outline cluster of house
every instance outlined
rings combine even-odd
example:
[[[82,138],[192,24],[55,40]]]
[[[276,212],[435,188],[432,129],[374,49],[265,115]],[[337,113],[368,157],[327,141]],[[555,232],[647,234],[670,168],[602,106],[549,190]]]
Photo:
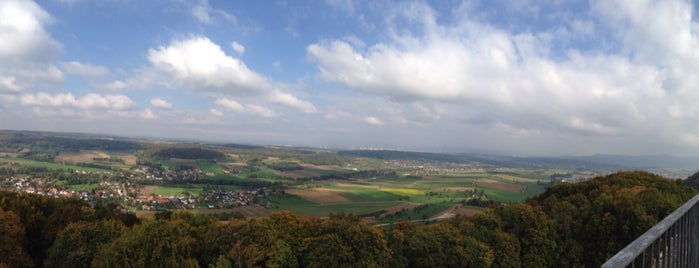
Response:
[[[152,196],[140,197],[133,200],[131,204],[133,206],[139,208],[143,210],[152,211],[171,209],[194,209],[197,202],[198,202],[196,198],[187,197],[181,196],[164,196],[160,195],[158,196]]]
[[[178,195],[167,196],[151,194],[139,196],[137,188],[134,184],[127,182],[103,181],[90,190],[71,190],[56,184],[55,180],[25,176],[11,176],[0,181],[0,189],[12,190],[18,192],[36,194],[59,198],[74,198],[86,201],[103,200],[109,200],[118,201],[138,209],[153,211],[167,209],[195,209],[199,203],[206,204],[208,208],[229,208],[249,205],[257,203],[267,207],[271,207],[271,203],[263,201],[265,196],[271,192],[265,188],[250,190],[213,190],[205,192],[202,196]]]
[[[165,170],[153,168],[146,166],[141,166],[136,167],[136,170],[139,174],[140,179],[147,180],[166,181],[189,180],[198,180],[203,178],[203,176],[212,176],[215,175],[211,172],[205,172],[200,169],[180,169],[170,170],[172,169]]]
[[[17,192],[35,194],[58,198],[74,198],[86,201],[104,199],[129,201],[128,189],[131,185],[127,183],[109,182],[101,182],[93,189],[89,190],[72,190],[68,189],[63,186],[56,185],[56,181],[51,179],[37,178],[26,176],[11,176],[2,180],[0,188],[4,189],[13,190]]]
[[[407,159],[400,159],[396,160],[384,160],[384,165],[396,167],[403,169],[411,169],[418,170],[421,174],[417,175],[436,174],[445,172],[456,171],[474,171],[474,169],[482,169],[479,163],[459,163],[443,161],[417,160]]]
[[[234,191],[222,190],[213,190],[205,193],[204,198],[204,202],[208,204],[207,207],[210,208],[226,208],[233,207],[246,206],[254,202],[254,199],[264,197],[264,190],[261,195],[257,190],[238,190]]]

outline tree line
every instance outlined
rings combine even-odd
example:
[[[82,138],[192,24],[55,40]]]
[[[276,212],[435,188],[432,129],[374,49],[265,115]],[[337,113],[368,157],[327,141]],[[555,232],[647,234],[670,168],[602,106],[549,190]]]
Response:
[[[497,204],[472,217],[458,217],[433,223],[415,223],[401,222],[387,227],[369,226],[358,215],[334,214],[322,219],[295,215],[288,212],[273,212],[267,217],[256,219],[229,218],[226,222],[213,217],[180,212],[165,212],[152,219],[137,219],[117,205],[92,207],[76,200],[50,199],[42,196],[0,192],[0,254],[0,267],[24,267],[35,266],[58,267],[327,267],[596,267],[698,192],[680,180],[669,180],[646,172],[621,172],[579,183],[555,185],[539,196],[518,204]]]

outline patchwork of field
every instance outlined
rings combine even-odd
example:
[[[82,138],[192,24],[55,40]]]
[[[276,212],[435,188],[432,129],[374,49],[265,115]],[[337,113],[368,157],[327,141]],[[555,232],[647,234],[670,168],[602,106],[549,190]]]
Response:
[[[320,181],[310,188],[299,186],[286,191],[287,196],[278,198],[272,202],[275,209],[291,211],[298,214],[317,216],[324,216],[330,213],[343,212],[358,215],[371,215],[377,219],[367,221],[391,222],[399,220],[412,220],[459,215],[472,215],[481,210],[476,207],[464,207],[461,202],[470,197],[474,191],[485,194],[488,198],[502,202],[520,202],[531,196],[544,192],[544,187],[537,184],[537,180],[530,178],[480,172],[482,173],[456,173],[418,177],[414,176],[373,178],[348,181]]]
[[[69,165],[73,164],[78,165],[87,164],[91,164],[95,167],[104,166],[105,170],[112,167],[121,168],[128,168],[136,164],[137,157],[135,155],[121,152],[109,153],[103,151],[91,150],[85,150],[78,152],[60,152],[57,156],[54,162],[57,163],[64,163]],[[113,161],[110,159],[118,159],[122,161]]]

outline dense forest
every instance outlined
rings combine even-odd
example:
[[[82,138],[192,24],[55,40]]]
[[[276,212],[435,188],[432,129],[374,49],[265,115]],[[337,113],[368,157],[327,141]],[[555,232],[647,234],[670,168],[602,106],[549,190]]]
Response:
[[[555,185],[544,193],[523,203],[495,205],[472,217],[459,217],[432,223],[400,223],[383,227],[366,225],[357,215],[335,214],[323,219],[294,215],[287,212],[275,212],[264,218],[221,221],[209,216],[194,215],[186,212],[162,212],[153,219],[139,219],[115,205],[92,205],[72,199],[53,199],[37,195],[0,192],[0,257],[0,267],[255,267],[259,266],[272,267],[596,267],[696,193],[695,189],[678,180],[670,180],[645,172],[621,172],[579,183]]]

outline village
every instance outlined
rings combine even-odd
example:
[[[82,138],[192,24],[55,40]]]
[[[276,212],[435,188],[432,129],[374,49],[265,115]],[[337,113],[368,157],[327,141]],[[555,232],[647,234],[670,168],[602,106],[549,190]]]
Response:
[[[171,210],[232,208],[257,204],[269,208],[271,204],[265,201],[266,194],[276,192],[265,187],[253,189],[242,189],[230,190],[214,188],[195,195],[189,193],[165,194],[156,194],[151,190],[168,181],[188,181],[201,179],[205,173],[199,170],[189,170],[163,171],[146,167],[138,167],[125,181],[123,177],[115,178],[109,177],[94,184],[84,185],[80,187],[72,187],[59,180],[29,175],[19,175],[0,178],[0,189],[11,190],[16,192],[42,195],[57,198],[74,198],[93,204],[101,202],[115,202],[121,204],[130,210],[157,211]],[[83,175],[89,175],[89,172],[81,171],[74,171]]]

